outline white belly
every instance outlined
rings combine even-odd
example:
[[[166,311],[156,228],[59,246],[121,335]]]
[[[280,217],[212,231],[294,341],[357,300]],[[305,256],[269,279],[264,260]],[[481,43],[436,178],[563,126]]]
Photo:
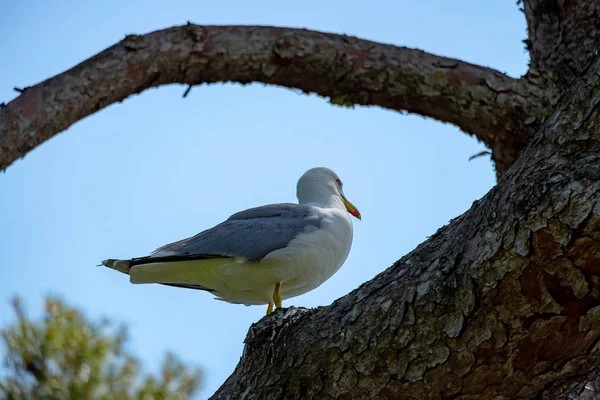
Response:
[[[280,292],[283,299],[290,298],[306,293],[318,287],[338,271],[345,261],[350,251],[353,235],[352,223],[345,210],[323,221],[321,229],[312,233],[299,235],[296,239],[289,243],[287,247],[273,252],[263,259],[261,263],[273,265],[275,269],[281,269],[283,273],[280,280],[281,284]]]

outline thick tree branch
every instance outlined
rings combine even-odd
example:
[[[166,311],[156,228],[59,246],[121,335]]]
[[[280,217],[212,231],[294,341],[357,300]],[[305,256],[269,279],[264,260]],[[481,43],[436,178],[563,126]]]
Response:
[[[531,60],[530,68],[535,71],[540,71],[564,87],[568,85],[586,69],[597,56],[600,45],[600,2],[587,0],[523,0],[523,4],[528,26],[528,48],[530,52]]]
[[[561,399],[598,374],[600,351],[600,58],[588,75],[577,84],[498,185],[467,211],[380,275],[328,307],[309,310],[290,308],[264,318],[249,329],[243,357],[234,373],[214,395],[214,399],[327,398],[437,399],[441,398],[482,399],[535,398]]]
[[[133,35],[66,72],[26,89],[21,95],[0,109],[0,169],[4,169],[16,159],[77,121],[111,104],[148,88],[174,83],[195,84],[232,81],[242,83],[259,82],[299,89],[330,98],[332,103],[346,105],[371,105],[416,113],[454,124],[491,147],[498,171],[503,171],[512,163],[534,130],[549,112],[553,96],[527,81],[513,79],[492,69],[411,49],[376,43],[345,36],[297,29],[243,26],[198,26],[189,24],[139,36]]]

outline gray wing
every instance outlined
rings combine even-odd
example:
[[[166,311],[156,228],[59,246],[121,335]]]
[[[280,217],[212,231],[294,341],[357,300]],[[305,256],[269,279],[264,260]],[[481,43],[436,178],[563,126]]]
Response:
[[[260,260],[272,251],[286,247],[289,242],[301,233],[310,232],[319,228],[321,223],[321,217],[316,215],[311,207],[297,204],[273,204],[246,210],[235,214],[222,223],[189,238],[163,246],[154,251],[150,256],[132,260],[132,265],[151,262],[224,257],[241,257],[251,260]]]

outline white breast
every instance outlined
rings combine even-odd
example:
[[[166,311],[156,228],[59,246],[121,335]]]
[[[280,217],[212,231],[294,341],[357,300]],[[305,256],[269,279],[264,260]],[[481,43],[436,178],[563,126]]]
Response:
[[[319,230],[299,235],[290,242],[286,248],[270,253],[261,263],[265,263],[280,271],[281,287],[281,295],[284,299],[294,297],[305,293],[318,287],[338,271],[347,258],[352,244],[353,232],[352,222],[346,210],[341,210],[337,208],[329,208],[316,211],[324,217]]]

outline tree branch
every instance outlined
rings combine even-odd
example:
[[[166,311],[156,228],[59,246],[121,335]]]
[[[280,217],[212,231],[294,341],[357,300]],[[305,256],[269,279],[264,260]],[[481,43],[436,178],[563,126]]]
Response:
[[[418,50],[381,44],[346,36],[298,29],[243,26],[200,26],[189,24],[150,33],[142,36],[133,35],[71,69],[23,91],[21,95],[0,109],[0,169],[4,169],[16,159],[77,121],[109,105],[149,88],[172,83],[195,84],[233,81],[241,83],[259,82],[299,89],[330,98],[331,103],[345,105],[374,105],[394,110],[404,110],[454,124],[485,143],[492,149],[498,171],[502,172],[512,163],[535,129],[549,112],[553,98],[526,80],[516,80],[494,70],[453,59],[437,56]]]
[[[580,76],[585,70],[597,57],[600,44],[600,2],[587,0],[523,0],[523,7],[528,27],[528,47],[531,59],[530,67],[534,70],[541,71],[557,82],[563,87],[570,85],[576,77]]]
[[[599,373],[600,324],[600,58],[583,80],[579,81],[499,184],[467,211],[380,275],[330,306],[309,310],[292,308],[276,312],[253,325],[247,335],[243,357],[234,372],[212,398],[218,399],[311,398],[368,398],[401,399],[455,398],[467,399],[532,398],[562,399]]]

